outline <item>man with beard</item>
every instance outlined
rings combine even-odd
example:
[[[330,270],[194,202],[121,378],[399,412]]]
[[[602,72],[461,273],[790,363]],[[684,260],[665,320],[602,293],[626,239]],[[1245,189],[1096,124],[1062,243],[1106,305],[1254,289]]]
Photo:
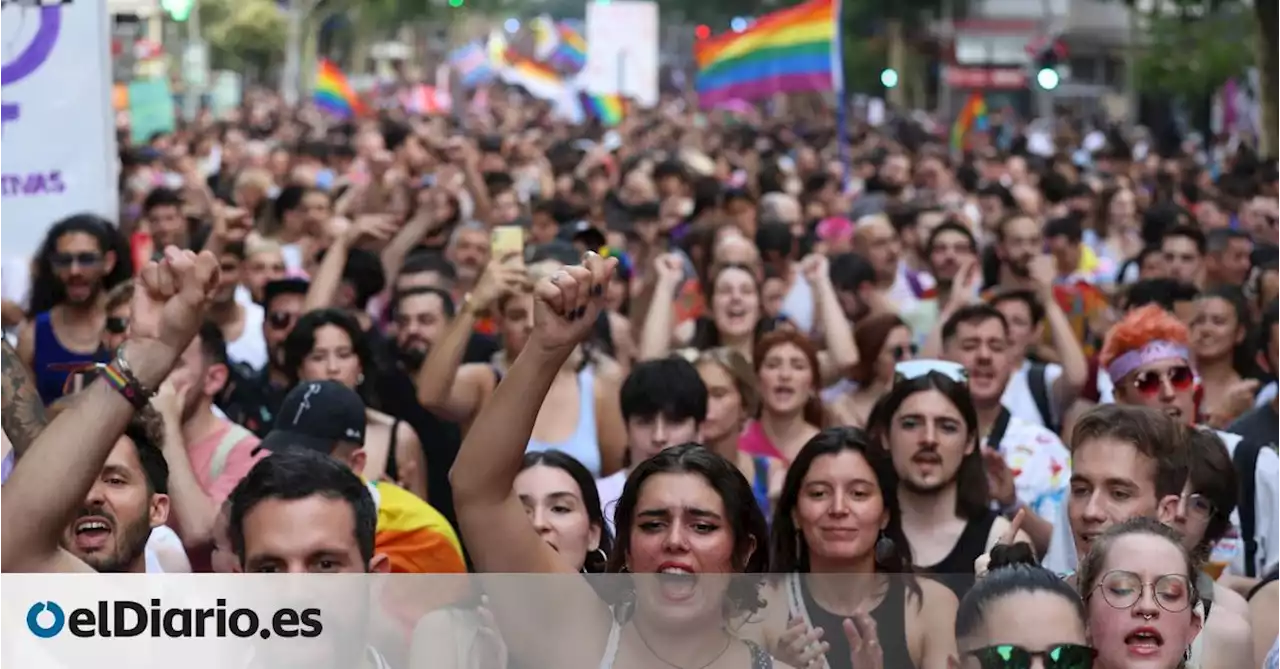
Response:
[[[28,312],[33,315],[20,330],[17,347],[19,358],[34,374],[41,399],[47,405],[61,397],[70,368],[97,360],[100,356],[100,337],[106,318],[104,304],[106,291],[130,277],[132,265],[127,248],[119,234],[109,222],[92,215],[76,215],[59,222],[50,229],[38,254]]]
[[[219,326],[227,343],[227,356],[232,363],[242,364],[253,370],[261,369],[267,364],[267,351],[263,336],[264,310],[256,304],[243,302],[235,298],[241,284],[242,271],[245,261],[245,242],[231,242],[222,246],[218,253],[222,274],[221,283],[210,307],[208,318]]]
[[[1024,214],[1014,214],[1001,221],[998,227],[995,253],[999,266],[995,288],[1006,290],[1038,290],[1037,280],[1032,276],[1031,266],[1036,259],[1044,256],[1045,240],[1043,229],[1037,218]],[[1083,280],[1059,280],[1053,288],[1054,297],[1071,322],[1073,333],[1084,349],[1086,356],[1093,356],[1102,337],[1110,323],[1110,307],[1107,298],[1099,289]],[[1046,347],[1052,347],[1051,333],[1047,332],[1042,340]],[[997,291],[991,290],[984,296],[989,299]]]
[[[1169,526],[1186,517],[1190,496],[1185,494],[1188,477],[1189,448],[1193,445],[1185,428],[1150,407],[1105,405],[1090,410],[1079,419],[1072,434],[1073,469],[1063,534],[1078,555],[1086,555],[1093,541],[1110,527],[1137,517],[1154,518]],[[1209,579],[1209,587],[1201,586],[1202,613],[1205,617],[1204,640],[1192,645],[1200,661],[1189,666],[1216,669],[1250,666],[1251,644],[1247,605],[1241,597]]]
[[[261,439],[269,432],[281,403],[291,386],[288,374],[283,369],[283,344],[300,316],[305,312],[304,306],[309,284],[306,279],[288,278],[267,283],[263,289],[263,309],[265,313],[262,330],[268,354],[266,365],[251,376],[246,375],[237,367],[233,367],[224,389],[216,402],[230,420],[248,429]]]
[[[473,291],[490,259],[490,233],[482,224],[472,221],[459,226],[451,234],[444,254],[456,271],[456,281],[454,295],[455,301],[461,300],[468,292]]]
[[[262,456],[254,454],[260,440],[244,428],[216,414],[213,407],[213,398],[224,388],[229,372],[225,343],[217,325],[207,320],[178,360],[166,383],[169,387],[156,398],[165,422],[164,455],[173,474],[173,507],[179,533],[188,549],[208,546],[212,540],[214,526],[220,506],[238,483]]]
[[[138,277],[129,339],[73,403],[45,427],[10,476],[0,494],[0,520],[6,530],[0,535],[0,568],[5,572],[80,572],[96,570],[144,571],[144,548],[152,526],[164,523],[168,512],[166,463],[154,444],[137,432],[120,439],[134,414],[142,408],[197,332],[209,296],[217,284],[218,265],[211,253],[197,255],[170,247],[161,262],[149,262]]]
[[[941,320],[945,321],[955,310],[971,301],[975,296],[980,275],[977,260],[977,241],[967,226],[955,221],[945,221],[932,230],[925,244],[924,251],[934,286],[923,293],[912,309],[899,310],[899,314],[910,325],[918,343],[925,347],[925,356],[934,355],[941,344],[935,325]]]

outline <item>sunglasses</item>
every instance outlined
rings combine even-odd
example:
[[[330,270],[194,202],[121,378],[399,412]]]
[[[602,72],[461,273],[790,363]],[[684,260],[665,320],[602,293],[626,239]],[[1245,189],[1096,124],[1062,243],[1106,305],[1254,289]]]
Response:
[[[291,327],[298,316],[291,312],[270,312],[267,317],[267,322],[269,327],[274,330],[283,330]]]
[[[894,346],[890,351],[894,361],[899,363],[910,358],[914,358],[918,352],[918,347],[914,344],[902,345]]]
[[[939,374],[957,383],[968,385],[968,374],[963,365],[949,361],[925,359],[898,362],[894,367],[895,377],[895,382],[909,381],[933,373]]]
[[[126,333],[129,326],[130,319],[125,317],[108,317],[105,322],[105,328],[108,333],[115,335],[122,335]]]
[[[1041,659],[1044,669],[1091,669],[1098,652],[1090,646],[1074,644],[1060,644],[1041,651],[1032,651],[1015,645],[1005,644],[976,649],[965,654],[977,659],[982,669],[1031,669],[1035,658]]]
[[[1181,365],[1167,369],[1163,372],[1158,372],[1154,370],[1145,370],[1140,372],[1134,377],[1133,386],[1141,395],[1152,396],[1157,395],[1161,391],[1163,382],[1167,380],[1175,392],[1182,392],[1188,390],[1193,384],[1195,379],[1194,374],[1189,366]]]
[[[1104,601],[1113,608],[1121,610],[1130,609],[1140,601],[1147,588],[1151,588],[1154,600],[1160,608],[1170,613],[1179,613],[1188,609],[1191,605],[1194,598],[1194,590],[1188,578],[1179,574],[1166,574],[1149,583],[1143,581],[1139,575],[1130,571],[1116,570],[1104,575],[1094,590],[1101,591]]]
[[[102,254],[92,252],[72,253],[63,253],[59,252],[54,254],[49,258],[52,266],[62,269],[69,268],[74,265],[78,265],[84,267],[92,267],[96,266],[102,262]]]

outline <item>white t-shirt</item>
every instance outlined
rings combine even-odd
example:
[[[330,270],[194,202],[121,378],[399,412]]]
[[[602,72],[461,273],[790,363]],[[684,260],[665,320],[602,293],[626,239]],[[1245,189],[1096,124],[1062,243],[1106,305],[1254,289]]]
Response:
[[[161,525],[152,529],[145,550],[146,573],[165,573],[160,557],[162,553],[171,556],[181,555],[185,558],[185,549],[180,538],[173,529],[166,525]],[[187,571],[190,571],[189,565]]]
[[[1004,456],[1006,464],[1014,473],[1018,500],[1042,518],[1051,519],[1057,517],[1059,507],[1064,507],[1070,479],[1070,453],[1056,435],[1044,427],[1021,419],[1011,413],[1008,425],[1000,442],[993,447]]]
[[[255,304],[241,304],[245,310],[244,324],[240,335],[236,340],[227,342],[227,355],[230,361],[247,365],[255,370],[259,370],[266,366],[268,359],[268,354],[263,331],[265,313],[263,308]]]
[[[1012,374],[1001,399],[1002,404],[1012,416],[1037,426],[1045,425],[1030,388],[1029,375],[1032,365],[1031,361],[1025,360],[1021,366]],[[1052,387],[1061,376],[1064,371],[1060,365],[1050,363],[1045,366],[1044,372],[1046,391],[1050,399],[1049,406],[1052,420],[1056,423],[1061,419],[1052,401]]]

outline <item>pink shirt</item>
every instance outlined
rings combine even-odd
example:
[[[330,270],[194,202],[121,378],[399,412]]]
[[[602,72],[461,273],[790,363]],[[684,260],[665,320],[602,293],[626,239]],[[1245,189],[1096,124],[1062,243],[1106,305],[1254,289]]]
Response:
[[[784,456],[766,434],[760,422],[755,419],[748,423],[739,439],[739,450],[752,455],[770,457],[786,463],[788,459]]]
[[[216,505],[221,506],[239,481],[246,475],[256,462],[266,456],[267,452],[253,453],[260,440],[250,432],[239,425],[223,420],[222,426],[204,438],[187,445],[187,451],[192,467],[201,486]],[[231,444],[220,471],[215,478],[213,469],[215,457],[224,441]]]

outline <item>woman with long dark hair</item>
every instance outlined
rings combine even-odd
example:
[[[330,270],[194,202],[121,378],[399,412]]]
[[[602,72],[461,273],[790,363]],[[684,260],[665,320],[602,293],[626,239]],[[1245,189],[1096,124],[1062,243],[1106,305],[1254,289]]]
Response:
[[[688,444],[667,449],[637,465],[628,477],[616,510],[617,542],[609,557],[607,571],[615,574],[619,593],[604,602],[593,587],[579,577],[521,579],[518,588],[496,587],[490,590],[490,606],[511,652],[523,665],[573,669],[654,666],[691,666],[709,669],[766,669],[774,664],[763,650],[732,635],[728,620],[759,608],[759,578],[729,576],[764,572],[767,534],[764,518],[754,503],[750,485],[734,465],[699,445]],[[575,574],[574,558],[561,555],[539,537],[513,488],[539,409],[558,372],[580,342],[587,338],[604,304],[604,290],[617,263],[588,252],[583,266],[566,267],[537,284],[533,327],[528,342],[473,423],[451,473],[459,526],[477,570],[482,573]]]
[[[902,529],[895,491],[899,483],[890,458],[859,429],[843,427],[824,430],[807,443],[791,464],[774,512],[770,542],[771,572],[779,575],[766,591],[768,606],[762,618],[749,629],[780,659],[795,667],[838,668],[871,666],[879,653],[883,668],[944,668],[956,645],[950,630],[957,606],[955,596],[941,584],[912,576],[911,551]]]
[[[373,381],[376,364],[366,335],[354,317],[341,309],[323,309],[309,312],[300,317],[284,343],[284,366],[292,381],[336,380],[357,391],[365,402],[368,422],[364,444],[366,463],[363,475],[371,480],[388,479],[395,481],[422,499],[426,499],[426,467],[419,437],[409,424],[380,411]]]
[[[837,424],[865,428],[872,409],[878,399],[886,393],[893,384],[895,364],[914,359],[916,351],[911,329],[897,314],[881,313],[869,316],[859,323],[855,337],[860,359],[848,377],[856,386],[828,402],[828,409]]]
[[[535,529],[542,538],[576,570],[587,573],[602,573],[605,569],[608,555],[613,545],[613,538],[604,517],[598,491],[590,472],[572,456],[557,450],[526,452],[521,469],[513,484],[514,492],[524,506]]]
[[[1189,326],[1190,344],[1203,398],[1201,413],[1212,426],[1223,430],[1239,415],[1253,407],[1253,399],[1259,383],[1251,378],[1255,370],[1254,355],[1246,345],[1251,326],[1247,303],[1240,289],[1236,287],[1219,287],[1203,293],[1194,302],[1195,311]]]

